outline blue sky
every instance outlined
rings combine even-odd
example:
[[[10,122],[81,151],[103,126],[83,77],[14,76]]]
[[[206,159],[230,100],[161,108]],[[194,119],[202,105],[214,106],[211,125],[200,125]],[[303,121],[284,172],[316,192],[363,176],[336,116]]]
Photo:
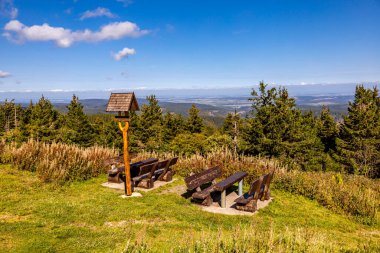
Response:
[[[282,85],[297,84],[362,82],[380,81],[380,0],[310,0],[222,1],[204,1],[90,0],[42,0],[38,1],[0,0],[0,91],[93,90],[116,89],[163,89],[237,87],[255,85],[261,80]]]

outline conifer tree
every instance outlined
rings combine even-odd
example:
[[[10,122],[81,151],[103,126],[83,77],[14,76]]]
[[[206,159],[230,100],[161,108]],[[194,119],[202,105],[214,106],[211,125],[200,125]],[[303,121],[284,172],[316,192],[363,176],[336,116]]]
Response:
[[[344,119],[344,123],[341,127],[340,135],[337,141],[337,148],[338,154],[336,157],[339,161],[343,163],[347,171],[353,173],[362,174],[373,177],[380,177],[380,99],[377,87],[371,89],[367,89],[362,85],[358,85],[356,88],[354,101],[349,103],[348,114]]]
[[[154,95],[152,95],[147,97],[148,104],[144,104],[142,107],[140,117],[141,130],[141,135],[140,137],[143,144],[147,144],[148,149],[156,149],[163,143],[161,142],[162,136],[162,112],[161,108],[158,103],[158,101]]]
[[[91,146],[94,142],[94,129],[89,120],[87,116],[83,110],[83,105],[79,102],[79,98],[74,94],[70,103],[67,107],[68,111],[64,118],[64,125],[67,130],[65,134],[65,142],[70,143],[78,144],[82,146]]]
[[[37,140],[50,142],[55,140],[57,132],[58,127],[58,123],[57,121],[58,117],[58,113],[54,108],[51,102],[43,96],[42,96],[38,102],[33,108],[31,113],[30,122],[29,126],[28,126],[31,137]]]
[[[168,112],[167,112],[164,117],[163,122],[163,137],[165,142],[169,142],[174,138],[180,133],[184,132],[184,121],[181,115]]]
[[[248,125],[244,133],[244,139],[249,153],[256,154],[261,154],[269,156],[281,157],[292,162],[296,163],[305,169],[323,169],[318,158],[323,149],[319,138],[313,125],[315,120],[311,114],[303,115],[300,110],[295,107],[295,100],[289,96],[286,88],[275,88],[267,89],[267,85],[261,82],[259,88],[259,93],[253,89],[251,94],[252,108],[251,115],[248,121]]]
[[[199,109],[194,105],[196,104],[192,104],[191,108],[189,110],[189,116],[187,120],[187,130],[191,133],[201,133],[204,125],[203,124],[203,120],[199,115]]]
[[[322,110],[317,125],[318,135],[324,145],[324,151],[326,152],[335,151],[336,149],[336,137],[337,139],[339,133],[339,129],[337,124],[334,119],[330,113],[330,109],[328,107],[324,106],[323,105]]]

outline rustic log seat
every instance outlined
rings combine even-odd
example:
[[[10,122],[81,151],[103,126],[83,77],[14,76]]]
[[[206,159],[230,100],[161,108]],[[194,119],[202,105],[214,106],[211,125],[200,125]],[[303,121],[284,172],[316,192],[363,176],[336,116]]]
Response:
[[[124,181],[124,179],[121,175],[124,173],[125,169],[125,168],[123,165],[122,167],[114,168],[108,171],[108,182],[113,183],[120,183]],[[144,160],[133,163],[130,164],[131,177],[137,176],[139,173],[140,167],[145,165],[153,163],[158,161],[158,159],[156,158],[149,158]]]
[[[215,183],[215,179],[221,176],[222,174],[221,168],[218,166],[214,166],[216,167],[211,168],[185,178],[185,181],[187,188],[188,191],[192,191],[196,190],[197,191],[192,194],[192,200],[196,202],[201,202],[201,204],[206,205],[208,206],[212,204],[213,201],[211,197],[211,193],[213,190],[213,186]],[[201,186],[211,183],[211,186],[208,187],[202,190]]]
[[[157,170],[158,166],[164,166],[162,165],[168,162],[166,161],[161,161],[163,162],[158,162],[146,165],[140,167],[140,170],[138,176],[132,178],[133,186],[135,187],[139,187],[148,189],[153,188],[154,184],[154,179],[153,177],[158,174]]]
[[[172,180],[174,174],[171,167],[175,165],[177,163],[178,159],[178,157],[174,157],[169,160],[168,161],[165,166],[163,170],[160,174],[158,178],[158,180],[168,182]]]
[[[239,182],[239,191],[238,195],[241,196],[242,194],[243,178],[247,176],[248,174],[245,172],[240,171],[235,173],[224,180],[220,182],[219,182],[213,186],[213,190],[216,191],[220,191],[221,193],[221,207],[224,208],[226,207],[226,191],[229,187],[233,186],[236,182]]]
[[[261,188],[263,184],[263,182],[264,176],[261,176],[261,177],[253,182],[250,186],[250,188],[248,192],[241,196],[236,199],[235,198],[236,208],[239,210],[253,212],[257,210],[257,202],[259,198]]]
[[[264,200],[269,200],[271,195],[270,194],[270,185],[274,175],[274,169],[273,171],[265,175],[264,174],[263,182],[260,189],[259,199]]]

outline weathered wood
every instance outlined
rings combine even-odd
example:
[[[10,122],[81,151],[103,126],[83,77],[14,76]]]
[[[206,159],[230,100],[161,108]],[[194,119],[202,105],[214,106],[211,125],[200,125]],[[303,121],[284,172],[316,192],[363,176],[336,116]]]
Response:
[[[274,169],[273,171],[265,175],[264,176],[263,183],[260,190],[260,194],[259,199],[264,200],[269,200],[270,198],[270,185],[274,175]]]
[[[187,189],[191,191],[207,183],[211,182],[222,175],[222,172],[220,167],[219,166],[215,166],[215,167],[205,170],[201,172],[185,178],[185,182],[187,186]]]
[[[125,169],[124,165],[123,167],[114,168],[108,171],[108,182],[115,183],[119,183],[124,182],[125,178],[125,174],[124,176],[123,173]],[[149,158],[144,160],[133,163],[130,164],[131,177],[133,177],[138,176],[140,169],[141,166],[153,163],[158,161],[158,159],[156,158]]]
[[[140,168],[140,171],[139,176],[132,179],[134,183],[135,186],[145,188],[153,188],[154,184],[153,177],[157,167],[158,163],[154,163],[146,165],[145,165]]]
[[[196,190],[197,191],[192,194],[192,200],[195,202],[199,202],[203,205],[209,206],[211,205],[213,201],[211,197],[211,194],[214,190],[213,186],[214,186],[216,178],[221,176],[222,174],[221,168],[218,166],[214,167],[206,170],[196,174],[190,176],[184,179],[187,186],[188,191],[193,191],[195,188]],[[211,182],[211,186],[208,187],[202,190],[201,187],[202,186]]]
[[[106,111],[109,112],[121,112],[138,111],[139,109],[136,97],[135,97],[134,93],[112,93],[110,97],[108,102]]]
[[[261,176],[260,178],[256,180],[252,183],[248,192],[236,199],[235,200],[237,209],[240,210],[246,211],[253,212],[257,210],[257,202],[259,198],[260,192],[261,187],[263,183],[264,176]]]
[[[166,164],[162,173],[158,178],[158,180],[163,181],[167,181],[165,182],[171,181],[174,173],[173,172],[171,167],[175,165],[177,163],[178,159],[178,157],[173,157],[175,158],[170,159]]]
[[[221,191],[221,192],[230,187],[235,183],[240,181],[249,174],[247,174],[246,172],[239,171],[241,172],[236,172],[236,173],[230,176],[224,180],[214,185],[214,189],[217,191]]]

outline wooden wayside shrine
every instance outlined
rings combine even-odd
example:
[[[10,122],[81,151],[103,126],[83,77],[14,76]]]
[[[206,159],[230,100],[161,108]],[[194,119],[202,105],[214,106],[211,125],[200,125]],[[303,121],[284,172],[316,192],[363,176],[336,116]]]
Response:
[[[125,168],[125,174],[126,178],[125,183],[125,193],[128,197],[132,195],[132,190],[130,168],[130,161],[128,147],[128,138],[129,120],[130,122],[129,113],[131,111],[135,111],[140,110],[134,92],[130,93],[111,93],[109,100],[107,105],[106,112],[117,112],[118,114],[115,119],[118,123],[119,128],[122,132],[123,135],[124,149],[123,155]]]

